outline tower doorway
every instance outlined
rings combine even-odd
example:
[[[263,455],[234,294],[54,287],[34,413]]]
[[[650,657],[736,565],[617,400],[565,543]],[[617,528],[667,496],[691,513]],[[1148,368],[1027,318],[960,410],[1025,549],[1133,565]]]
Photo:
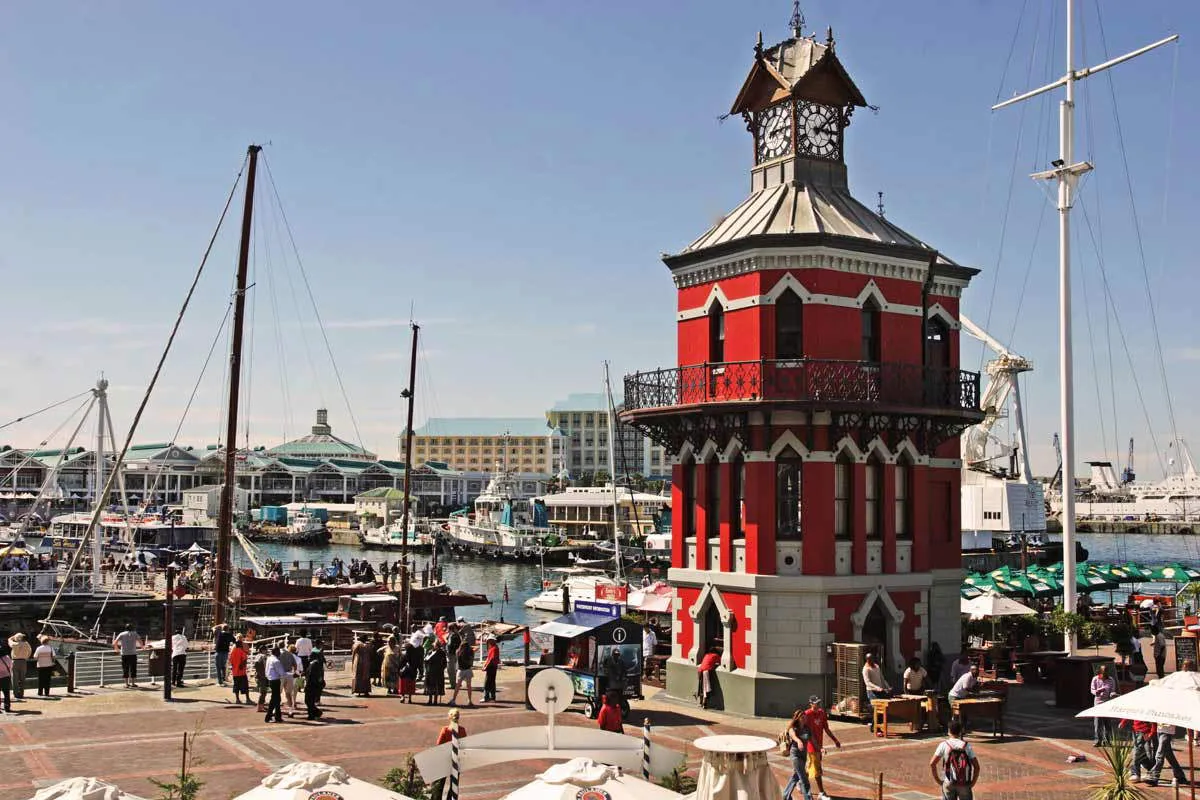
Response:
[[[725,648],[724,631],[720,612],[715,603],[710,603],[704,613],[702,653],[706,653],[713,649],[723,653]]]
[[[863,624],[861,641],[866,644],[875,646],[881,665],[887,669],[888,665],[888,620],[878,600],[876,600],[866,617]]]

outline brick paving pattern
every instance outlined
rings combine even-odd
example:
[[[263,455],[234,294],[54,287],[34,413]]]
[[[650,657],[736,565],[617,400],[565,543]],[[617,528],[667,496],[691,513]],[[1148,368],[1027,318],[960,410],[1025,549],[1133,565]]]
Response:
[[[210,685],[177,690],[178,703],[164,704],[156,690],[97,690],[67,698],[56,688],[56,699],[40,701],[31,694],[0,722],[0,800],[27,800],[37,788],[76,775],[96,775],[142,797],[158,796],[147,778],[169,779],[178,766],[182,733],[201,730],[196,746],[203,798],[222,800],[250,789],[264,774],[297,759],[339,764],[356,777],[375,782],[410,754],[431,745],[445,719],[446,708],[403,704],[392,697],[350,698],[347,682],[337,675],[324,702],[327,717],[319,723],[286,719],[283,725],[268,724],[251,708],[229,704],[227,691]],[[1006,738],[993,738],[985,732],[971,737],[983,767],[976,795],[981,800],[1048,800],[1084,798],[1103,761],[1090,744],[1091,725],[1047,704],[1049,689],[1013,686]],[[885,798],[913,800],[940,796],[929,774],[928,761],[939,738],[932,734],[903,734],[884,741],[870,736],[863,724],[833,721],[833,728],[845,746],[828,752],[825,761],[826,789],[835,798],[872,798],[878,774],[883,773]],[[710,712],[657,695],[635,705],[634,720],[650,717],[656,741],[687,754],[693,772],[699,758],[689,742],[714,733],[752,733],[774,737],[782,722]],[[470,732],[542,723],[544,717],[523,707],[518,669],[506,669],[500,697],[516,699],[461,712]],[[463,783],[463,800],[496,800],[531,779],[545,763],[513,762],[466,773]],[[774,754],[770,760],[782,786],[791,766]],[[593,725],[580,714],[567,713],[564,725]],[[1172,789],[1146,789],[1150,797],[1174,797]],[[1067,763],[1068,754],[1084,752],[1087,762]],[[628,727],[630,735],[640,736],[640,728]]]

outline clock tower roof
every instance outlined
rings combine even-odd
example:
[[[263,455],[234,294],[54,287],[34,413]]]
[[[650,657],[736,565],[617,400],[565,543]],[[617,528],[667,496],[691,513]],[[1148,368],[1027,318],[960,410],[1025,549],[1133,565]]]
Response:
[[[755,49],[755,59],[750,71],[732,106],[731,114],[740,114],[757,111],[788,97],[798,97],[835,106],[867,106],[865,99],[836,55],[831,34],[825,45],[818,43],[813,38],[801,36],[788,39],[765,50],[759,44]]]

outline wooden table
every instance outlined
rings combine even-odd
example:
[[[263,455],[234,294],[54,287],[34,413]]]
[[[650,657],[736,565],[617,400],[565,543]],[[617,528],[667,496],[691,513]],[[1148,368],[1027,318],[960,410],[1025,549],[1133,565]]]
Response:
[[[1003,698],[995,697],[979,697],[977,698],[949,699],[951,714],[958,717],[965,728],[970,722],[979,719],[991,719],[993,724],[992,736],[1004,737],[1003,717],[1005,702]]]
[[[879,698],[871,700],[874,727],[878,731],[882,730],[884,739],[889,736],[889,721],[910,723],[910,732],[915,732],[921,721],[922,709],[926,701],[926,697],[913,695],[890,698]]]

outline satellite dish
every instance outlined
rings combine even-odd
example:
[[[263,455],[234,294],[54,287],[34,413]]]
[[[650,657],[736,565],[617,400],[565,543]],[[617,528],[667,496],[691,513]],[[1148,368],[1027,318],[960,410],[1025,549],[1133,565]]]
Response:
[[[556,714],[565,711],[574,698],[574,684],[571,676],[561,670],[551,668],[537,673],[530,681],[527,691],[529,703],[538,711],[545,714]]]

